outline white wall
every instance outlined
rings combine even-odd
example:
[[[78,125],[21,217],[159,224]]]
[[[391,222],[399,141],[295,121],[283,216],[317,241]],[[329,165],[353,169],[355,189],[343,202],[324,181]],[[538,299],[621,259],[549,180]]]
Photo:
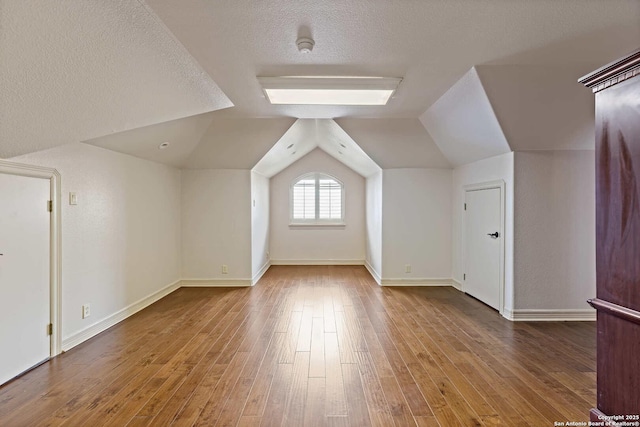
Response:
[[[383,172],[381,171],[371,176],[366,179],[366,260],[368,267],[380,282],[382,275],[382,192]]]
[[[250,280],[252,276],[251,259],[251,174],[249,170],[182,170],[182,279],[237,279]],[[228,274],[222,274],[222,264],[228,265]]]
[[[568,151],[536,151],[515,153],[515,236],[514,249],[515,309],[589,309],[586,300],[595,296],[595,163],[594,150],[573,150]]]
[[[63,343],[93,324],[110,316],[141,299],[151,295],[180,279],[180,170],[84,144],[74,143],[48,150],[12,158],[10,161],[56,168],[62,175],[62,325]],[[87,303],[91,303],[91,316],[85,319],[81,318],[81,306]],[[68,205],[69,192],[77,192],[78,204],[73,206]]]
[[[514,256],[513,247],[514,225],[514,199],[513,195],[514,189],[514,153],[508,153],[457,167],[453,172],[453,203],[452,208],[453,216],[452,227],[453,279],[462,284],[464,274],[463,223],[465,191],[463,186],[501,180],[505,182],[505,280],[505,308],[510,311],[513,307],[513,262]]]
[[[270,210],[269,206],[270,198],[270,179],[256,172],[251,172],[251,196],[252,200],[251,217],[251,234],[252,256],[252,278],[256,279],[258,275],[269,261],[269,220]]]
[[[405,279],[438,279],[451,277],[451,189],[452,171],[447,169],[389,169],[383,171],[382,238],[382,280]],[[406,263],[412,266],[411,273],[404,272]]]
[[[365,179],[320,149],[316,149],[271,178],[270,227],[270,250],[272,262],[320,261],[361,262],[365,259]],[[308,172],[321,172],[334,176],[344,184],[345,192],[345,227],[290,227],[290,204],[289,197],[291,184],[294,179]]]

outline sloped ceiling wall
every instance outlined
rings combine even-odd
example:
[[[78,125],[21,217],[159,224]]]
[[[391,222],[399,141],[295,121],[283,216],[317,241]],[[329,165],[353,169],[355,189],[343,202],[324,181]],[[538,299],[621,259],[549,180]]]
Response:
[[[216,117],[212,121],[196,148],[192,152],[183,166],[189,169],[251,169],[264,156],[292,125],[296,120],[292,118],[222,118]]]
[[[455,166],[462,165],[509,152],[511,150],[479,78],[476,69],[472,68],[423,114],[420,116],[420,120],[446,158]]]
[[[180,168],[191,169],[251,169],[268,177],[273,176],[318,147],[366,178],[381,169],[369,156],[333,119],[253,118],[220,117],[213,113],[202,114],[83,141],[89,144]],[[167,141],[170,147],[160,150],[158,145]],[[410,155],[404,158],[414,160]],[[426,135],[424,129],[420,127],[422,133]],[[412,163],[404,167],[414,167]]]
[[[71,142],[77,142],[113,133],[232,106],[229,99],[167,30],[162,22],[138,1],[62,0],[44,3],[38,0],[0,0],[0,100],[0,158],[6,158]]]
[[[256,163],[252,170],[270,178],[306,155],[317,147],[317,142],[315,136],[315,120],[311,119],[298,119],[261,159]]]
[[[565,64],[561,65],[479,65],[470,70],[419,118],[421,122],[431,135],[442,152],[454,166],[463,165],[511,151],[594,149],[594,96],[576,82],[578,77],[597,67],[592,64]]]
[[[576,82],[579,77],[597,68],[598,64],[566,64],[561,66],[499,65],[484,65],[476,67],[479,76],[499,123],[510,146],[513,151],[541,150],[593,149],[595,142],[594,117],[595,109],[593,93]]]
[[[267,177],[271,177],[277,174],[315,149],[319,148],[364,177],[369,177],[381,169],[344,130],[333,120],[327,119],[298,119],[293,125],[255,166],[253,170]]]
[[[84,142],[89,144],[145,159],[179,168],[183,166],[211,124],[213,117],[213,113],[202,114],[117,133],[89,140]],[[159,149],[160,144],[168,142],[169,146],[163,149]]]
[[[333,120],[317,120],[317,134],[316,136],[319,148],[323,150],[330,155],[365,178],[373,175],[381,170],[380,166],[365,152],[357,142],[352,138]]]
[[[374,119],[344,118],[335,120],[345,131],[382,169],[403,168],[450,168],[450,163],[421,124],[418,119]]]

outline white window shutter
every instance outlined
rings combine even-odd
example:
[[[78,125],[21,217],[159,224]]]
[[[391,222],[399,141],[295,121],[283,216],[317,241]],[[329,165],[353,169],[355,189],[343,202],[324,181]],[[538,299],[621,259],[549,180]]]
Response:
[[[293,219],[315,219],[315,179],[301,179],[293,186]]]
[[[335,179],[327,175],[319,173],[311,173],[299,178],[292,186],[291,195],[291,218],[293,222],[312,223],[334,223],[343,221],[343,217],[344,189],[342,184]]]

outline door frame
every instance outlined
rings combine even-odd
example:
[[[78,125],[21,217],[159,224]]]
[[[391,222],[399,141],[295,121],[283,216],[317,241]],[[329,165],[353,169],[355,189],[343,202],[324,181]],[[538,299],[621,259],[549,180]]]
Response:
[[[502,239],[500,244],[499,263],[499,313],[504,316],[505,294],[505,245],[506,241],[505,236],[505,211],[506,207],[505,194],[506,185],[504,179],[465,185],[463,187],[463,203],[467,203],[467,192],[492,189],[500,189],[500,226],[499,232]],[[463,269],[466,275],[467,263],[467,250],[466,245],[467,241],[466,216],[467,211],[463,208],[461,236],[462,234],[462,263]],[[463,279],[462,286],[462,291],[465,292],[466,280]]]
[[[10,162],[0,159],[0,173],[28,177],[46,179],[50,181],[50,199],[53,205],[50,217],[50,248],[49,252],[50,258],[50,322],[53,326],[50,344],[50,358],[61,353],[61,282],[61,202],[61,176],[56,169]]]

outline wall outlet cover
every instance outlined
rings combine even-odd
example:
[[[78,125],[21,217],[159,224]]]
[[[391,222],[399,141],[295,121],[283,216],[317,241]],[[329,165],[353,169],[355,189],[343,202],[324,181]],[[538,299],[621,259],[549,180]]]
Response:
[[[90,304],[84,304],[82,307],[82,317],[83,319],[89,317],[90,315]]]

